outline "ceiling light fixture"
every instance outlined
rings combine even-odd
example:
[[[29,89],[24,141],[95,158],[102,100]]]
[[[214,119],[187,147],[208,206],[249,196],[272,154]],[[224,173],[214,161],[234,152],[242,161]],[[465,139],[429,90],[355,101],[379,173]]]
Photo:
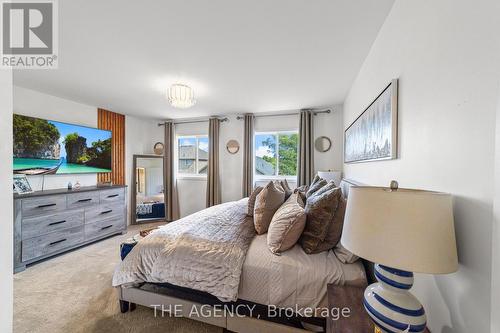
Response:
[[[184,109],[193,106],[196,102],[193,89],[187,85],[183,84],[174,84],[167,89],[167,97],[170,103],[173,107],[178,108]]]

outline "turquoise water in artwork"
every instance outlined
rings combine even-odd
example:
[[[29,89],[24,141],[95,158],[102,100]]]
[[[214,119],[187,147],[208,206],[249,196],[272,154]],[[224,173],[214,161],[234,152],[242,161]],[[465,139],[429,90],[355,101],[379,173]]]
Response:
[[[18,158],[14,158],[14,170],[34,168],[49,168],[57,166],[60,160],[42,159]],[[90,173],[111,172],[111,169],[105,169],[70,163],[63,161],[56,174],[63,174],[86,173]]]

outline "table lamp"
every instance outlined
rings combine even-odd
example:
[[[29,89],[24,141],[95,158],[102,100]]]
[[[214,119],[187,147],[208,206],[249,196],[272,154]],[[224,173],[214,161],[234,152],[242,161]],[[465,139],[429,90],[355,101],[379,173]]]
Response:
[[[377,328],[383,333],[404,332],[423,332],[426,327],[426,316],[422,304],[409,291],[413,284],[413,272],[436,274],[445,274],[457,271],[458,264],[451,195],[443,193],[419,190],[398,189],[397,182],[393,181],[390,188],[354,186],[350,188],[341,242],[344,247],[360,257],[375,263],[375,276],[378,282],[371,285],[365,290],[363,303],[366,310]]]

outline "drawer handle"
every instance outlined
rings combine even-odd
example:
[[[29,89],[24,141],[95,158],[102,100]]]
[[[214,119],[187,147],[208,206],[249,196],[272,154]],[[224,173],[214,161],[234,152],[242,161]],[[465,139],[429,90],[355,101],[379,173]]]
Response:
[[[107,210],[100,213],[100,214],[104,215],[102,214],[107,214],[112,212],[114,210],[111,209],[109,210]]]
[[[63,221],[54,222],[47,224],[50,226],[61,224],[66,222],[66,220],[61,220]]]
[[[92,200],[92,198],[88,198],[86,199],[81,199],[76,202],[87,202]]]
[[[56,241],[49,244],[49,246],[52,246],[65,241],[68,239],[62,239],[57,241]]]
[[[39,208],[44,208],[58,205],[55,203],[50,203],[52,204],[47,204],[36,206]]]
[[[104,230],[112,227],[114,225],[107,225],[109,226],[102,227],[101,230]]]
[[[117,197],[120,195],[118,194],[114,194],[112,195],[108,195],[107,198],[110,198]]]

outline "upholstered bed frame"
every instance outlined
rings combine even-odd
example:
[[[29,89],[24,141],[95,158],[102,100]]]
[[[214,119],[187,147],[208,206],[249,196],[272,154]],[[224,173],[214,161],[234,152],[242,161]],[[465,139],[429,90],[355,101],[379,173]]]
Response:
[[[230,303],[223,303],[215,297],[207,293],[168,284],[160,284],[146,283],[138,287],[126,288],[122,287],[118,288],[121,312],[133,311],[136,304],[157,309],[156,315],[161,315],[161,310],[169,310],[179,316],[186,317],[220,327],[226,331],[239,332],[261,332],[265,333],[286,332],[307,332],[302,328],[304,324],[326,329],[326,318],[310,318],[297,316],[272,318],[268,318],[268,306],[243,300]],[[239,305],[250,305],[254,310],[250,313],[244,313],[249,308],[245,306],[238,307],[238,315],[227,313],[215,316],[203,316],[198,314],[206,313],[206,306],[214,308],[225,305],[233,308]],[[340,184],[344,197],[348,197],[350,187],[362,184],[353,181],[344,179]],[[372,263],[363,260],[368,282],[371,283],[375,281]]]

